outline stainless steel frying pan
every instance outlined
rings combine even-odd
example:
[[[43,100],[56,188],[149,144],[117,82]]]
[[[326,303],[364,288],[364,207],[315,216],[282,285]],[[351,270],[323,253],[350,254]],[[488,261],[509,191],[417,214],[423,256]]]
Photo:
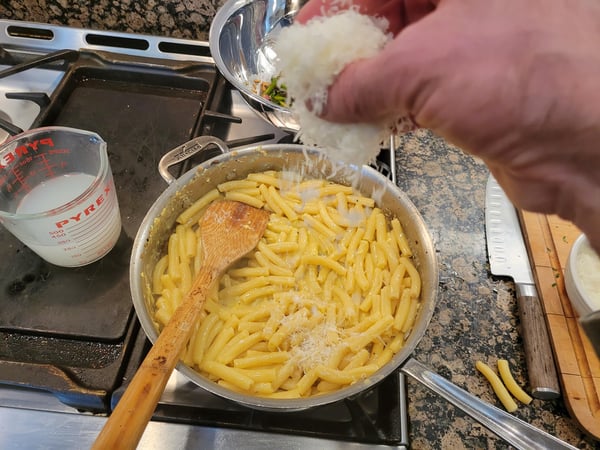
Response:
[[[369,379],[334,392],[314,397],[294,399],[267,399],[231,391],[217,384],[180,362],[176,369],[199,386],[215,394],[254,408],[284,412],[304,409],[337,401],[369,389],[396,370],[400,370],[442,396],[503,439],[518,448],[526,449],[543,448],[575,448],[466,392],[428,369],[410,356],[426,330],[434,310],[438,285],[438,264],[433,243],[421,216],[406,194],[381,174],[367,166],[360,167],[334,162],[326,158],[317,149],[293,144],[276,144],[250,147],[231,152],[222,141],[211,137],[199,137],[173,150],[164,156],[160,164],[160,173],[170,185],[151,207],[141,225],[135,240],[131,259],[130,280],[135,311],[149,339],[154,342],[158,335],[158,328],[153,319],[154,304],[150,287],[152,269],[165,250],[165,244],[173,230],[176,217],[198,198],[224,181],[243,178],[249,173],[268,170],[301,170],[308,176],[323,178],[346,184],[359,173],[360,182],[355,186],[367,197],[377,193],[380,208],[400,220],[415,254],[415,259],[422,278],[422,304],[413,329],[404,346],[390,361]],[[223,153],[205,162],[176,179],[167,171],[169,167],[210,146],[215,146]]]

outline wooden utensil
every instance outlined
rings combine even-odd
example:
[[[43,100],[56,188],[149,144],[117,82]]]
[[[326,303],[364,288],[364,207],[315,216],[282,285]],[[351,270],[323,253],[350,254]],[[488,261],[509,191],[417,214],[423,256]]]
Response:
[[[522,221],[529,251],[532,257],[541,299],[544,306],[544,313],[553,347],[562,388],[564,402],[571,416],[580,428],[596,439],[600,440],[600,358],[596,355],[593,347],[579,322],[579,318],[573,309],[564,285],[564,270],[566,266],[569,252],[574,242],[581,232],[575,225],[555,215],[546,215],[521,211]]]
[[[211,286],[229,266],[255,248],[265,231],[269,216],[267,211],[258,209],[239,202],[225,200],[212,203],[207,209],[200,224],[203,253],[202,265],[190,291],[160,334],[95,441],[92,449],[135,449],[139,441],[173,370],[180,358],[181,353],[189,339],[194,325],[202,309],[207,294]]]

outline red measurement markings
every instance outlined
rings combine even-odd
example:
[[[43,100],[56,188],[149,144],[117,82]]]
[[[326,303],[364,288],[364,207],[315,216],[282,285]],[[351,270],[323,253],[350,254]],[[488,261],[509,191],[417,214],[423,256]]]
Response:
[[[69,153],[69,149],[54,149],[54,141],[50,138],[46,138],[24,143],[10,150],[7,150],[0,154],[0,170],[3,172],[0,177],[0,185],[7,193],[24,191],[28,192],[32,189],[27,180],[38,173],[38,170],[43,170],[47,173],[43,177],[48,178],[54,177],[54,172],[53,168],[58,166],[51,164],[45,154]],[[41,167],[38,168],[37,161],[40,157]],[[31,166],[35,164],[35,169]]]
[[[35,156],[38,168],[40,171],[45,172],[45,178],[49,179],[56,177],[54,169],[58,166],[51,162],[48,157],[46,153],[42,153]]]
[[[15,166],[12,171],[13,176],[12,183],[7,190],[10,192],[14,191],[18,192],[22,191],[29,192],[32,188],[27,182],[27,180],[31,174],[24,174],[20,166]]]
[[[25,157],[33,152],[34,154],[42,150],[46,150],[50,147],[54,147],[54,143],[51,138],[44,138],[46,139],[35,140],[18,146],[13,149],[4,151],[0,156],[0,169],[7,169],[22,158]]]

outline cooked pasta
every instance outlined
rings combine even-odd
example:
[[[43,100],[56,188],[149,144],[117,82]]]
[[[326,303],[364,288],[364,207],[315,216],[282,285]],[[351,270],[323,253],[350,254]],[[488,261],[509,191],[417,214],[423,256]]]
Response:
[[[276,398],[306,397],[333,391],[367,378],[388,362],[403,346],[419,311],[421,281],[400,222],[396,218],[389,221],[371,199],[363,196],[346,186],[321,180],[298,181],[297,176],[284,172],[270,171],[250,174],[246,179],[223,183],[198,200],[179,216],[176,228],[168,241],[168,253],[156,263],[152,279],[155,309],[153,317],[160,329],[167,323],[192,281],[200,265],[202,239],[196,222],[208,204],[219,198],[232,198],[271,211],[267,229],[256,249],[230,268],[207,298],[202,315],[183,356],[184,362],[212,380],[230,389],[252,395]]]
[[[525,404],[528,404],[532,402],[532,397],[523,390],[517,383],[514,379],[510,370],[508,361],[500,358],[497,362],[498,370],[500,377],[508,390],[511,394],[521,402]]]
[[[486,364],[478,360],[476,363],[476,368],[489,382],[494,391],[506,410],[511,413],[516,411],[518,407],[515,401],[514,401],[506,387],[502,382],[498,375]]]

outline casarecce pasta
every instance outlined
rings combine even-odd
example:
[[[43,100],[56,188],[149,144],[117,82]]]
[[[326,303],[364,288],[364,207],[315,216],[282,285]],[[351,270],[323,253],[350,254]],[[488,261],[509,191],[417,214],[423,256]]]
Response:
[[[219,198],[238,200],[272,212],[267,229],[256,249],[228,270],[206,300],[204,310],[183,356],[184,362],[223,386],[242,393],[273,398],[293,398],[311,396],[336,390],[368,377],[388,362],[401,348],[414,323],[420,304],[421,280],[413,261],[409,243],[397,218],[388,219],[372,199],[361,195],[350,187],[323,180],[299,180],[299,175],[286,172],[267,171],[248,175],[246,179],[222,183],[186,209],[178,218],[176,227],[169,240],[167,253],[155,265],[152,280],[152,289],[155,299],[154,319],[160,328],[166,324],[189,288],[200,265],[202,242],[197,223],[207,205]]]

